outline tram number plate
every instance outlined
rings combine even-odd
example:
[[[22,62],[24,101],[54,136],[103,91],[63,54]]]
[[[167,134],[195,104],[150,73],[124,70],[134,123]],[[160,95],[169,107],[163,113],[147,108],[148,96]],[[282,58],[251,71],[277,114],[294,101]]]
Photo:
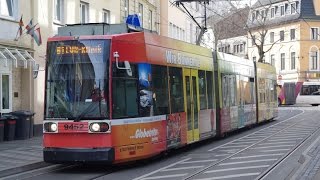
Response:
[[[76,122],[72,122],[74,123],[63,123],[59,124],[59,132],[87,132],[88,130],[88,123]]]
[[[83,129],[84,125],[82,124],[77,125],[79,124],[64,124],[64,129],[67,130],[79,130]]]

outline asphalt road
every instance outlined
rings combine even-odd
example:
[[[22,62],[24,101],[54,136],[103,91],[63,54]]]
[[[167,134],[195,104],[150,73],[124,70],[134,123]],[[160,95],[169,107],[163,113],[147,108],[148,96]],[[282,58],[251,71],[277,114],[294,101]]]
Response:
[[[320,135],[320,119],[320,107],[281,107],[279,111],[279,117],[274,121],[260,125],[256,127],[232,134],[226,138],[209,140],[184,148],[171,152],[167,155],[144,161],[130,164],[123,166],[63,166],[59,165],[52,167],[40,169],[12,176],[6,179],[29,179],[38,180],[69,179],[74,179],[79,180],[86,179],[104,179],[123,180],[132,179],[136,180],[143,179],[162,179],[166,180],[187,179],[247,179],[299,179],[301,173],[303,173],[307,167],[301,165],[308,160],[304,154]]]

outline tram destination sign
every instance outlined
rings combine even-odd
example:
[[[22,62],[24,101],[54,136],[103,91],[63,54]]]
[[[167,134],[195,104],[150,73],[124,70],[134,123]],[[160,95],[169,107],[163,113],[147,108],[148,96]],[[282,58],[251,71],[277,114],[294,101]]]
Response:
[[[64,55],[81,54],[102,54],[102,49],[101,45],[93,46],[88,46],[84,47],[78,46],[70,46],[64,45],[62,46],[57,46],[56,49],[56,54],[59,55]]]

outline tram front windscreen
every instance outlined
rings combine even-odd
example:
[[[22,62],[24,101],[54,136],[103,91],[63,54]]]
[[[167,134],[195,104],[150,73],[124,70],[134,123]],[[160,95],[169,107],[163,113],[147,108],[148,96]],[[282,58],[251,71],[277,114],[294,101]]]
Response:
[[[57,118],[75,120],[105,119],[109,117],[108,106],[108,80],[109,74],[108,69],[109,65],[110,45],[110,40],[71,40],[67,41],[56,41],[48,42],[47,51],[46,87],[45,116],[46,119]]]

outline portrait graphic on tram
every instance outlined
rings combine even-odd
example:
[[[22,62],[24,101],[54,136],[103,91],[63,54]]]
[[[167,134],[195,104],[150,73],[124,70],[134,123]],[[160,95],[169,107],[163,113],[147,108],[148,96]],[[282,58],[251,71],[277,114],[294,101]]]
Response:
[[[139,78],[139,97],[140,103],[139,101],[140,110],[140,114],[143,116],[151,116],[153,115],[153,111],[152,107],[153,103],[153,95],[151,87],[151,65],[149,64],[144,63],[142,64],[138,64]]]

